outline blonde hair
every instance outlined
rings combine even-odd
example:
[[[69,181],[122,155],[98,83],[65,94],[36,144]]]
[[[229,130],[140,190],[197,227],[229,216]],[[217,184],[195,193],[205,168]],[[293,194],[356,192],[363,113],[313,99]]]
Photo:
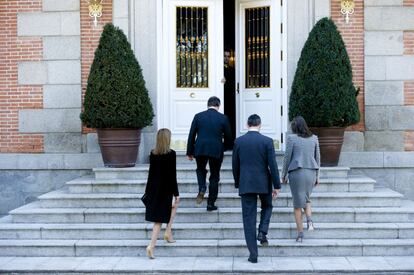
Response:
[[[152,150],[153,154],[158,155],[166,154],[170,152],[171,135],[171,131],[170,130],[166,128],[162,128],[157,132],[156,145],[154,149]]]

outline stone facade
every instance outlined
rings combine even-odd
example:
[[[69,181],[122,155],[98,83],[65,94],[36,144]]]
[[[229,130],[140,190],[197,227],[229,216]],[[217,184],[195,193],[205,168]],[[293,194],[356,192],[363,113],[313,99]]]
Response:
[[[43,134],[43,152],[47,153],[70,152],[80,152],[81,138],[81,124],[79,120],[81,101],[80,39],[80,24],[79,1],[66,1],[62,3],[54,1],[43,1],[42,8],[39,12],[17,12],[17,39],[23,39],[27,37],[38,37],[42,42],[42,55],[37,61],[29,60],[18,63],[18,73],[17,86],[38,85],[42,90],[43,108],[37,109],[20,109],[18,116],[18,132],[26,134]],[[66,142],[60,142],[63,135]]]
[[[366,1],[365,12],[365,48],[366,106],[366,117],[365,150],[370,151],[402,151],[409,150],[412,142],[410,133],[414,126],[410,118],[414,113],[414,107],[410,106],[412,89],[411,84],[414,79],[414,58],[411,48],[414,40],[411,33],[414,28],[414,8],[401,1],[385,5],[381,2],[375,1]]]

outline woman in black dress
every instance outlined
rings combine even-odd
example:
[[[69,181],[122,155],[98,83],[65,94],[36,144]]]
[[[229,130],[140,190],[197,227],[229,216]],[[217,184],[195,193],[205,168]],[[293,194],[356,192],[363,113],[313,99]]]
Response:
[[[176,173],[176,155],[175,151],[170,149],[171,133],[169,129],[160,129],[157,134],[156,147],[151,151],[150,158],[150,164],[148,178],[145,193],[145,198],[144,202],[146,207],[145,219],[150,222],[154,222],[150,246],[146,247],[147,256],[151,259],[155,258],[153,253],[162,223],[166,223],[167,225],[164,236],[164,240],[169,243],[175,242],[172,236],[172,224],[179,202],[179,194]],[[173,197],[175,198],[173,203]]]

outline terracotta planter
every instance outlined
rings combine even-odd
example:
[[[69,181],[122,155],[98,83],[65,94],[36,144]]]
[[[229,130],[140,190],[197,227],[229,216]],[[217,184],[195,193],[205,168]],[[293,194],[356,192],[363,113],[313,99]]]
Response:
[[[105,167],[114,167],[118,168],[129,167],[134,167],[136,162],[141,138],[141,129],[97,129],[99,143],[103,160]]]
[[[321,166],[328,166],[326,167],[338,166],[339,158],[343,142],[345,127],[312,127],[311,130],[314,134],[318,136],[320,146],[321,158]]]

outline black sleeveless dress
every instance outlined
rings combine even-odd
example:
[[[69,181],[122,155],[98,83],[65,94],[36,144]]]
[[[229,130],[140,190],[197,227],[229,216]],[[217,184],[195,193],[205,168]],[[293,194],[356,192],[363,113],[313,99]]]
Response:
[[[151,152],[150,159],[150,164],[148,178],[145,192],[148,201],[146,207],[145,219],[151,222],[168,223],[170,219],[173,196],[179,196],[176,173],[176,153],[172,149],[169,153],[161,155],[155,155]]]

